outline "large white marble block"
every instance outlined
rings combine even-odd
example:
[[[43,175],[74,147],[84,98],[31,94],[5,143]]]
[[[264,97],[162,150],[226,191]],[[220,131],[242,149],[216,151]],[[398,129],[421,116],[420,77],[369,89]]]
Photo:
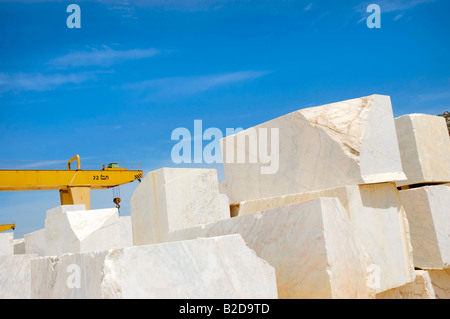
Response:
[[[14,237],[13,239],[14,234],[13,232],[10,232],[6,233],[0,233],[0,256],[5,255],[13,255],[14,253]]]
[[[376,293],[403,285],[414,280],[414,273],[413,255],[407,219],[399,197],[399,192],[394,183],[382,183],[378,184],[353,186],[275,197],[243,202],[239,206],[239,216],[272,209],[321,197],[336,197],[341,201],[348,215],[356,237],[362,245],[367,253],[371,263],[376,267],[378,275]]]
[[[46,217],[49,217],[54,215],[61,214],[65,213],[69,211],[81,211],[86,210],[86,206],[83,204],[79,204],[75,205],[62,205],[58,206],[46,211]]]
[[[221,142],[226,182],[223,189],[229,197],[231,204],[257,199],[353,185],[398,181],[406,179],[402,167],[390,97],[379,95],[369,96],[311,108],[302,109],[224,138]],[[255,164],[249,160],[254,159],[256,150],[255,143],[264,148],[271,144],[265,136],[273,129],[279,129],[279,148],[271,150],[273,159],[278,159],[278,170],[272,174],[263,174],[266,158],[260,156]],[[244,151],[245,163],[238,163],[239,155]],[[247,136],[249,141],[243,145],[237,142]],[[268,151],[261,148],[258,152]]]
[[[411,114],[399,117],[395,119],[398,140],[404,173],[406,174],[407,180],[397,182],[398,186],[428,183],[450,182],[450,139],[445,119],[443,117],[421,114]]]
[[[117,208],[77,211],[68,211],[64,213],[50,216],[45,220],[46,256],[58,255],[68,253],[83,252],[93,250],[104,250],[112,248],[120,247],[120,232],[119,217]]]
[[[240,234],[249,247],[254,250],[259,257],[265,260],[276,269],[278,293],[279,298],[285,299],[294,298],[368,298],[369,294],[366,279],[366,269],[361,252],[346,212],[339,200],[335,198],[318,198],[309,201],[273,209],[262,212],[229,219],[174,232],[170,234],[170,240],[181,240],[202,237],[210,237],[231,234]]]
[[[276,281],[274,268],[265,261],[259,258],[245,244],[240,235],[232,235],[223,237],[193,240],[153,245],[147,245],[101,251],[71,254],[55,257],[44,257],[34,260],[32,264],[32,298],[62,298],[66,299],[81,298],[108,298],[139,299],[143,298],[160,299],[261,299],[270,299],[277,298]]]
[[[444,185],[427,186],[400,191],[401,202],[405,209],[410,229],[411,241],[413,249],[414,266],[424,269],[435,269],[450,268],[450,186]]]
[[[377,294],[376,299],[436,299],[434,288],[428,271],[420,270],[416,270],[415,281],[393,289]]]
[[[0,256],[0,299],[27,299],[31,298],[31,260],[38,256],[34,254],[19,254],[21,255]]]
[[[437,299],[450,299],[450,269],[437,269],[435,270],[428,270],[428,271],[435,294]]]
[[[217,171],[211,169],[163,168],[146,175],[133,194],[131,201],[131,211],[134,245],[143,245],[163,242],[167,241],[168,233],[180,229],[192,227],[199,224],[212,222],[223,219],[230,218],[229,211],[223,208],[223,202],[219,196]]]
[[[14,255],[25,254],[25,239],[23,238],[18,238],[20,239],[15,239],[13,240],[14,250]]]
[[[120,216],[119,218],[120,234],[120,248],[133,246],[132,227],[131,220],[131,216]]]
[[[28,254],[36,254],[39,256],[45,256],[46,254],[46,242],[45,229],[42,229],[35,231],[24,235],[25,243],[25,253]]]

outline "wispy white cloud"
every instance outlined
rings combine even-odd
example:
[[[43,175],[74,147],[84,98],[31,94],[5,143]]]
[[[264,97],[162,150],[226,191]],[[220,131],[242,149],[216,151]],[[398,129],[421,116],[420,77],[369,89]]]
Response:
[[[240,72],[225,73],[212,75],[185,77],[173,77],[150,80],[134,83],[126,84],[121,88],[144,92],[148,96],[154,97],[187,96],[196,94],[216,88],[239,82],[247,81],[258,78],[267,74],[269,72],[263,71],[242,71]]]
[[[306,11],[310,11],[312,7],[312,3],[310,3],[303,9]]]
[[[413,8],[420,4],[431,3],[438,0],[370,0],[363,3],[356,8],[357,11],[365,12],[368,5],[372,4],[376,4],[380,6],[382,14],[383,13],[399,11],[408,10]]]
[[[396,21],[402,18],[404,16],[401,14],[399,14],[395,16],[394,21]]]
[[[143,6],[157,8],[162,8],[168,10],[191,11],[198,11],[215,10],[220,8],[227,4],[247,1],[249,0],[130,0],[134,5],[139,6]]]
[[[241,3],[250,0],[79,0],[76,2],[81,5],[85,2],[98,2],[104,4],[110,8],[108,9],[116,9],[123,12],[130,17],[135,17],[134,15],[135,7],[140,7],[159,8],[167,10],[186,11],[198,11],[215,10],[220,8],[229,3]],[[25,3],[62,2],[62,0],[0,0],[0,2],[18,2]]]
[[[40,73],[15,73],[11,74],[7,73],[0,73],[0,93],[11,91],[47,91],[66,84],[79,84],[86,81],[95,79],[98,72],[82,72],[84,73],[60,74],[52,74],[48,75]]]
[[[104,45],[103,49],[93,49],[90,51],[79,51],[70,53],[50,60],[49,64],[55,67],[68,67],[91,66],[109,66],[115,63],[130,60],[137,60],[151,57],[159,53],[159,50],[155,49],[145,49],[119,50],[114,50]]]

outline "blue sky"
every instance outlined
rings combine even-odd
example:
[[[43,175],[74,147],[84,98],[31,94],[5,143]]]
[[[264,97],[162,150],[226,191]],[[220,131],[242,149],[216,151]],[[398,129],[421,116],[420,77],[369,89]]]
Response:
[[[450,2],[445,0],[341,1],[200,0],[72,1],[0,1],[0,159],[41,160],[66,160],[78,153],[83,161],[114,162],[141,162],[145,173],[163,167],[178,167],[171,160],[171,149],[177,143],[171,140],[171,132],[179,126],[193,130],[194,120],[203,120],[203,128],[247,128],[299,109],[374,94],[391,95],[395,116],[411,113],[439,114],[450,109],[450,22],[448,18]],[[39,192],[0,192],[0,223],[16,222],[15,238],[43,227],[46,210],[59,205],[58,191]],[[66,26],[67,6],[75,2],[81,7],[81,29],[70,29]],[[114,207],[111,190],[92,191],[92,208]],[[373,2],[381,7],[381,29],[368,29],[366,7]],[[129,201],[137,183],[121,186],[122,215],[129,215]],[[220,165],[197,164],[191,167],[217,167],[220,180],[224,178]]]

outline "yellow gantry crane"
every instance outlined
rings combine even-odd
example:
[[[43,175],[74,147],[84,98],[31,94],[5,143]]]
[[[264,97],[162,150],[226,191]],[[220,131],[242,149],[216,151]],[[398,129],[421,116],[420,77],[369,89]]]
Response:
[[[88,211],[90,208],[90,189],[107,189],[142,179],[143,175],[142,170],[128,170],[125,168],[119,168],[118,164],[112,163],[100,170],[82,170],[79,155],[76,155],[69,160],[67,164],[67,170],[41,170],[23,169],[7,170],[0,169],[0,191],[18,191],[41,190],[59,190],[61,205],[85,204]],[[77,170],[72,170],[70,164],[77,160]],[[117,206],[121,198],[115,198],[114,202]]]
[[[6,231],[9,230],[14,230],[15,228],[15,224],[7,224],[3,225],[0,225],[0,232]]]

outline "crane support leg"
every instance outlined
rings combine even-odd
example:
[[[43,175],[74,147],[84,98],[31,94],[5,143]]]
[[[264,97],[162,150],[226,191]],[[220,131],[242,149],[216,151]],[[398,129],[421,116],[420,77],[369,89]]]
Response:
[[[85,204],[86,208],[86,210],[90,210],[90,188],[88,187],[70,187],[66,189],[61,189],[60,192],[61,205],[70,205]]]

